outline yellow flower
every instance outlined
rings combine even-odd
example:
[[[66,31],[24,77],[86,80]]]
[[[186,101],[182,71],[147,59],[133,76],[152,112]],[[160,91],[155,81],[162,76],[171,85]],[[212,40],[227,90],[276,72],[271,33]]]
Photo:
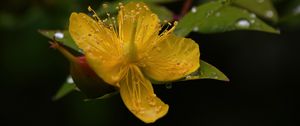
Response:
[[[119,88],[121,97],[127,108],[138,118],[147,123],[152,123],[166,114],[168,110],[169,106],[160,100],[155,94],[153,88],[149,79],[160,81],[174,81],[186,76],[199,68],[199,62],[200,54],[198,45],[193,40],[175,36],[172,32],[176,27],[167,28],[161,32],[162,28],[156,15],[150,11],[144,3],[139,3],[131,2],[124,6],[120,4],[117,21],[108,15],[108,25],[101,21],[98,17],[94,15],[94,19],[83,13],[72,13],[70,18],[69,31],[76,43],[84,52],[88,63],[95,72],[106,82],[114,86]]]

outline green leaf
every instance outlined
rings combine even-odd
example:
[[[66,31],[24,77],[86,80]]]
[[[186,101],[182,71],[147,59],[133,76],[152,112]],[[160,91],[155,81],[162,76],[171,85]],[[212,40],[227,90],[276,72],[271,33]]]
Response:
[[[109,93],[97,98],[91,99],[89,98],[83,100],[85,101],[89,101],[98,100],[102,100],[113,97],[114,96],[120,93],[118,92],[120,91],[117,91]]]
[[[212,79],[224,81],[229,81],[229,80],[224,73],[223,73],[215,67],[208,63],[202,60],[200,62],[200,68],[198,70],[191,74],[185,77],[182,81],[190,80],[201,79]]]
[[[139,2],[152,3],[166,3],[175,2],[179,0],[123,0],[125,1],[129,2],[127,1]]]
[[[195,80],[200,79],[211,79],[223,81],[229,81],[228,77],[223,73],[215,67],[212,65],[202,60],[200,60],[200,68],[194,72],[181,79],[172,82],[181,81]],[[151,79],[150,80],[152,84],[168,84],[172,83],[170,81],[166,82],[158,81]]]
[[[157,14],[160,19],[160,20],[164,21],[165,20],[172,20],[173,18],[173,13],[165,7],[164,6],[160,6],[155,4],[148,4],[149,7],[153,13]]]
[[[53,100],[55,101],[61,99],[62,98],[73,91],[75,91],[77,87],[76,86],[74,83],[64,83],[57,92],[52,99]]]
[[[39,30],[39,34],[40,33],[46,37],[50,39],[54,39],[58,42],[72,49],[73,49],[78,52],[82,52],[80,50],[71,37],[68,31],[66,30],[58,31],[60,30]]]
[[[233,0],[233,2],[232,3],[237,6],[244,8],[252,12],[253,12],[259,16],[271,21],[276,22],[278,21],[278,15],[276,10],[273,5],[272,0]]]
[[[165,7],[163,6],[158,5],[157,3],[164,2],[168,2],[168,0],[167,1],[161,0],[156,0],[152,1],[153,0],[149,1],[144,1],[151,10],[153,12],[159,16],[160,20],[169,20],[173,19],[173,13]],[[100,17],[106,17],[106,13],[110,13],[112,15],[116,15],[117,13],[117,9],[115,8],[119,6],[119,2],[117,1],[114,2],[109,3],[105,3],[108,4],[107,8],[105,9],[101,7],[96,11],[99,16],[100,14]],[[129,2],[135,1],[137,2],[142,1],[144,0],[126,0],[122,1],[124,5]],[[170,3],[173,0],[169,0]]]
[[[298,0],[289,0],[291,1],[287,1],[289,2],[285,4],[286,5],[282,7],[283,12],[282,13],[282,17],[279,22],[279,24],[286,26],[289,26],[289,28],[294,29],[295,29],[299,28],[300,24],[300,1]]]
[[[184,36],[188,35],[191,31],[193,31],[201,33],[216,33],[237,30],[252,30],[268,32],[273,33],[278,33],[278,31],[273,28],[265,23],[261,20],[256,17],[255,14],[248,12],[247,10],[221,3],[222,2],[211,2],[201,5],[196,8],[192,8],[191,12],[187,14],[179,21],[177,26],[175,30],[175,34],[179,36]]]

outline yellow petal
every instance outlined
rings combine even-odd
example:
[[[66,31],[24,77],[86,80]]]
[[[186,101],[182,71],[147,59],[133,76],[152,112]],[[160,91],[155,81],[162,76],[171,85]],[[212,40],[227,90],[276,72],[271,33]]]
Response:
[[[70,18],[69,31],[73,39],[76,43],[84,52],[87,60],[92,69],[105,81],[110,84],[114,84],[119,81],[122,75],[123,71],[122,56],[121,52],[122,52],[120,45],[120,41],[117,37],[116,33],[110,29],[103,25],[103,23],[99,21],[96,21],[87,15],[82,13],[72,13]]]
[[[136,46],[137,50],[136,54],[139,54],[139,52],[143,52],[147,47],[150,44],[154,42],[153,40],[157,38],[159,33],[160,27],[159,20],[158,16],[150,11],[146,4],[139,2],[131,2],[122,7],[121,5],[120,10],[118,16],[119,31],[119,35],[120,39],[126,43],[134,42]]]
[[[142,69],[146,76],[158,81],[171,81],[179,79],[193,72],[199,68],[200,51],[199,50],[198,44],[196,43],[191,39],[184,38],[175,36],[176,35],[169,35],[167,38],[162,41],[154,48],[149,52],[147,56],[142,59],[139,64],[143,64],[143,68]]]
[[[119,84],[120,86],[120,93],[123,100],[127,108],[137,117],[146,123],[150,123],[154,122],[158,119],[165,115],[168,111],[169,106],[161,101],[154,93],[153,88],[149,80],[146,79],[141,72],[137,66],[133,65],[132,65],[128,67],[128,72],[120,82]]]

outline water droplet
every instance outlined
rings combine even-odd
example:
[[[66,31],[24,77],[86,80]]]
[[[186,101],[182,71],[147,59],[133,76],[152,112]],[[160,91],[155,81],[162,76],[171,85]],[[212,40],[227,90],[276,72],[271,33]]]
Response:
[[[251,18],[256,18],[256,14],[252,13],[249,15]]]
[[[154,106],[157,104],[154,102],[149,102],[149,105]]]
[[[54,36],[56,39],[60,39],[64,38],[64,34],[61,32],[56,32],[54,35]]]
[[[172,84],[170,83],[166,84],[165,85],[166,89],[171,89],[172,88]]]
[[[217,79],[218,79],[217,73],[213,72],[211,74],[212,78]]]
[[[199,26],[198,28],[197,26],[193,28],[193,31],[196,32],[199,30]]]
[[[137,102],[139,105],[141,103],[141,99],[138,99]]]
[[[203,75],[203,72],[201,71],[200,70],[199,75]]]
[[[138,3],[137,2],[136,7],[140,7],[140,4]]]
[[[236,27],[241,28],[249,28],[250,26],[250,22],[248,20],[244,19],[241,19],[237,21],[235,25]]]
[[[156,93],[155,95],[153,92],[152,97],[156,97]]]
[[[216,15],[214,16],[218,17],[222,14],[219,12],[218,12],[214,14]]]
[[[72,77],[70,76],[68,76],[66,80],[66,82],[71,84],[75,82],[74,81]]]
[[[139,111],[139,114],[144,114],[146,112],[144,111]]]
[[[161,51],[161,48],[160,47],[156,47],[157,51]]]
[[[188,81],[189,80],[193,77],[189,75],[185,77]]]
[[[263,0],[257,0],[258,3],[263,3],[265,1]]]
[[[85,52],[81,49],[79,49],[78,52],[83,53]]]
[[[295,15],[300,14],[300,5],[296,7],[293,12],[294,14]]]
[[[206,17],[208,17],[213,13],[215,12],[212,10],[210,10],[206,12]]]
[[[163,106],[158,106],[154,108],[156,109],[155,110],[157,113],[161,111],[162,107]]]
[[[267,12],[266,10],[265,16],[270,18],[274,16],[274,12],[270,10],[268,10]]]
[[[222,4],[226,5],[231,3],[231,0],[220,0],[221,4]]]
[[[192,7],[191,10],[192,13],[196,13],[197,12],[197,8],[196,7]]]

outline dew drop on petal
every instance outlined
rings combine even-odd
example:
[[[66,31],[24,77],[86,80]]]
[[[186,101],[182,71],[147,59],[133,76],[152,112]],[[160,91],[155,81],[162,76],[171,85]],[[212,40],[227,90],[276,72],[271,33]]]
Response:
[[[54,36],[56,39],[60,39],[64,38],[64,34],[61,32],[56,32],[54,35]]]
[[[241,28],[249,28],[250,26],[250,22],[248,20],[244,19],[241,19],[237,20],[237,21],[235,25],[236,27]]]

